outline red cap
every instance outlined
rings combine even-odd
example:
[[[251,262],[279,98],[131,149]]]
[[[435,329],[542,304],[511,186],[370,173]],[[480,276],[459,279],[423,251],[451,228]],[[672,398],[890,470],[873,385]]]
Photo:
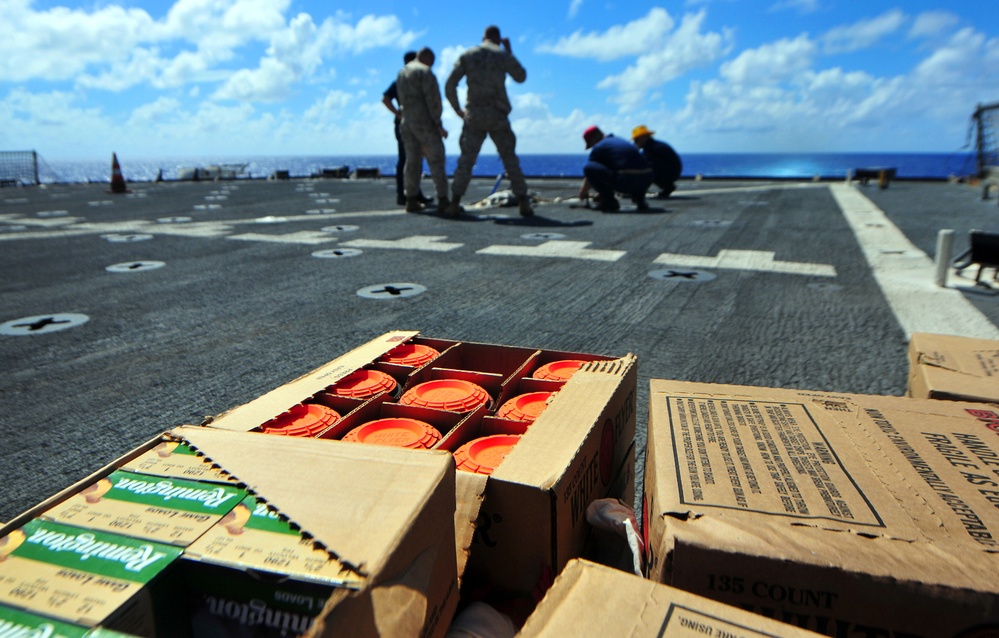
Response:
[[[594,125],[589,127],[584,131],[583,138],[586,143],[586,149],[590,148],[596,144],[603,137],[603,133],[599,127]]]
[[[429,449],[442,439],[441,433],[431,425],[423,421],[409,418],[385,418],[366,423],[352,430],[345,435],[342,440],[346,441],[416,449]]]
[[[458,379],[440,379],[419,384],[407,391],[400,399],[401,404],[417,406],[462,413],[470,412],[490,401],[491,397],[483,388],[474,383]]]
[[[440,353],[432,347],[420,344],[403,344],[398,346],[380,358],[382,362],[416,367],[421,366],[439,356]]]
[[[522,422],[533,422],[547,406],[554,392],[532,392],[517,396],[504,403],[497,412],[497,417]]]
[[[539,379],[557,381],[566,381],[587,361],[577,360],[560,360],[551,362],[540,367],[532,374],[532,378]]]
[[[384,392],[391,392],[395,390],[397,384],[393,377],[383,372],[376,370],[360,369],[351,373],[332,386],[332,392],[337,395],[361,399],[368,398]]]
[[[477,438],[460,447],[454,454],[455,463],[458,470],[488,475],[493,473],[498,466],[520,439],[520,435],[507,435],[501,434]]]
[[[341,418],[339,414],[330,408],[319,404],[298,404],[289,410],[266,422],[261,427],[262,431],[268,434],[273,434],[291,436],[314,437],[333,424]]]

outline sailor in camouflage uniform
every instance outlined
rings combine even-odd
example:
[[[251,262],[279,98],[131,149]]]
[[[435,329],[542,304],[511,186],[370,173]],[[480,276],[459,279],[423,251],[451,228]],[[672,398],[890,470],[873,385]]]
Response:
[[[508,119],[511,107],[505,88],[506,74],[519,83],[526,81],[526,71],[512,53],[509,39],[500,37],[500,29],[495,26],[489,26],[480,45],[469,49],[460,56],[445,84],[445,95],[455,111],[464,122],[460,140],[461,155],[452,180],[452,196],[450,212],[454,216],[462,212],[459,203],[467,188],[475,162],[487,134],[493,140],[511,183],[512,190],[519,203],[521,215],[530,217],[533,213],[525,179],[515,150],[516,138]],[[467,91],[466,108],[462,110],[456,88],[463,77],[467,78]]]
[[[429,166],[438,201],[438,209],[445,212],[449,207],[445,166],[445,151],[443,141],[447,134],[441,123],[442,105],[439,84],[431,69],[436,57],[430,48],[425,47],[418,52],[417,59],[406,64],[397,77],[398,100],[402,108],[401,132],[406,154],[404,173],[404,183],[407,212],[417,212],[425,208],[419,198],[422,164],[425,156]]]

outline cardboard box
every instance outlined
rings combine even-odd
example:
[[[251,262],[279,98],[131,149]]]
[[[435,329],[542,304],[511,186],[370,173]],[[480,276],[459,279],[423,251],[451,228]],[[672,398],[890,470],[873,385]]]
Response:
[[[992,405],[653,380],[651,384],[644,513],[650,579],[829,635],[950,636],[984,628],[999,631],[999,411]]]
[[[233,480],[219,467],[210,463],[184,442],[176,440],[164,440],[153,448],[124,463],[120,469],[135,473],[171,478],[186,479],[204,482],[231,483]]]
[[[566,636],[604,638],[610,636],[628,636],[634,638],[671,636],[796,637],[819,636],[815,633],[772,620],[615,569],[583,560],[571,560],[517,635],[524,638],[548,636],[555,637]]]
[[[212,428],[239,431],[260,431],[261,427],[301,403],[319,402],[335,409],[343,418],[317,435],[321,438],[340,438],[354,427],[377,417],[414,416],[439,428],[442,438],[435,448],[452,452],[473,438],[497,432],[524,433],[519,441],[485,483],[485,498],[477,523],[465,578],[528,594],[542,580],[581,553],[589,530],[585,522],[585,509],[590,501],[608,496],[623,497],[614,491],[614,478],[628,472],[625,466],[631,463],[633,473],[637,374],[634,355],[616,358],[592,354],[464,342],[424,337],[413,331],[396,331],[378,337],[314,371],[206,422]],[[401,405],[386,394],[360,402],[330,395],[330,387],[349,374],[364,367],[390,372],[405,389],[435,379],[461,379],[475,382],[490,393],[491,403],[466,414]],[[496,417],[495,410],[507,400],[522,393],[545,390],[558,392],[530,426]],[[431,345],[441,353],[436,359],[415,369],[381,363],[381,357],[404,342]],[[545,364],[570,359],[589,362],[565,382],[537,379],[531,375]]]
[[[103,628],[89,628],[71,624],[35,614],[0,605],[0,636],[7,638],[131,638],[128,634],[121,633]]]
[[[443,635],[457,603],[457,568],[455,560],[455,485],[453,460],[446,454],[361,445],[186,427],[172,432],[248,487],[258,503],[270,506],[262,512],[279,516],[270,523],[286,521],[307,537],[306,542],[287,534],[257,528],[255,543],[228,543],[229,531],[218,527],[189,549],[183,561],[195,579],[216,577],[221,589],[202,591],[194,616],[203,621],[206,613],[219,612],[214,618],[235,634],[235,624],[247,620],[250,630],[259,631],[263,622],[272,621],[277,635],[290,617],[253,607],[258,598],[239,600],[240,581],[271,591],[291,591],[293,601],[325,589],[329,592],[324,608],[311,610],[319,614],[309,635]]]
[[[913,333],[909,343],[909,371],[907,395],[914,398],[924,398],[999,403],[999,341],[925,333]]]
[[[247,496],[246,492],[232,484],[202,482],[115,470],[109,475],[99,479],[40,515],[45,519],[96,530],[100,530],[185,547],[194,541],[224,517]]]
[[[152,596],[148,588],[180,556],[181,550],[174,546],[66,525],[35,518],[15,527],[0,529],[0,604],[25,612],[37,614],[84,627],[103,625],[142,635],[154,635],[155,625]]]
[[[457,514],[454,464],[450,454],[235,432],[188,426],[167,432],[18,517],[0,529],[0,545],[24,527],[28,539],[35,525],[58,526],[37,516],[73,499],[85,488],[138,462],[166,442],[177,442],[197,452],[199,462],[218,468],[231,484],[239,483],[275,529],[283,524],[287,533],[258,533],[254,543],[249,530],[233,536],[243,544],[227,543],[216,534],[191,545],[185,557],[172,563],[168,576],[148,595],[156,605],[138,615],[145,624],[112,627],[145,636],[193,636],[195,629],[232,635],[264,635],[443,636],[458,601],[456,526],[461,525],[463,537],[468,539],[471,513]],[[293,604],[305,604],[314,622],[293,618],[288,611],[268,608],[265,596],[276,591]],[[30,564],[21,583],[11,583],[11,596],[0,593],[0,602],[24,609],[23,592],[40,586],[25,579],[39,570]],[[92,598],[97,578],[77,577],[63,569],[73,583],[59,599]],[[237,527],[244,519],[234,512],[216,525]],[[107,614],[93,613],[81,619],[86,626],[102,623]],[[181,555],[181,547],[162,545],[175,558]],[[474,491],[465,491],[466,504],[477,505]],[[112,612],[123,609],[116,598],[105,605]],[[0,575],[16,561],[0,561]],[[128,539],[132,542],[159,547],[151,542]],[[249,600],[238,596],[252,590]],[[102,533],[80,530],[94,536]]]

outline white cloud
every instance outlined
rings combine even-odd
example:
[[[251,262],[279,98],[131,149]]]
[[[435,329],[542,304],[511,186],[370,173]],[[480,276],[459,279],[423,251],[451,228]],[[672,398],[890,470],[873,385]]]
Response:
[[[443,91],[444,85],[448,77],[453,70],[457,60],[467,49],[467,47],[461,46],[449,46],[436,53],[436,58],[433,70],[437,77]],[[465,86],[463,81],[462,86]]]
[[[349,24],[341,15],[332,18],[328,18],[321,24],[319,37],[321,44],[336,53],[358,53],[378,47],[390,47],[397,48],[410,46],[419,35],[414,32],[404,30],[400,21],[396,16],[381,16],[367,15],[363,17],[354,25]]]
[[[152,126],[168,121],[176,121],[183,118],[181,110],[181,104],[177,99],[166,97],[161,97],[153,102],[141,106],[134,109],[128,122],[129,126]]]
[[[76,78],[76,85],[81,88],[92,88],[118,92],[156,77],[162,67],[162,61],[154,50],[143,48],[135,48],[131,53],[128,59],[114,64],[103,72],[97,75],[82,73]]]
[[[402,31],[400,20],[394,16],[380,17],[368,15],[363,17],[354,25],[344,22],[340,16],[326,19],[318,28],[309,14],[296,15],[286,27],[273,33],[265,57],[261,59],[258,68],[237,70],[213,95],[217,99],[274,102],[287,98],[292,92],[293,86],[303,79],[312,76],[322,65],[327,56],[355,54],[374,47],[406,45],[415,38],[415,33]]]
[[[975,103],[988,100],[987,87],[999,86],[999,38],[990,39],[973,29],[964,29],[928,54],[906,73],[880,77],[867,71],[840,68],[818,69],[818,43],[803,35],[791,40],[780,40],[745,52],[722,66],[717,79],[691,83],[684,109],[676,114],[685,133],[698,136],[706,146],[713,139],[726,141],[719,150],[752,150],[763,147],[806,151],[820,149],[832,151],[921,150],[956,148],[962,143],[967,119]]]
[[[929,11],[920,14],[916,17],[910,29],[908,34],[910,38],[919,38],[936,37],[954,28],[960,21],[959,17],[947,11]]]
[[[570,5],[568,12],[568,17],[572,18],[576,17],[583,3],[583,0],[571,0]]]
[[[792,79],[803,71],[811,68],[817,51],[817,46],[805,33],[792,40],[785,39],[753,49],[748,49],[739,54],[734,60],[724,63],[720,70],[721,77],[736,85],[762,84],[771,84]]]
[[[204,56],[192,51],[183,51],[171,59],[162,61],[162,67],[157,75],[149,80],[152,85],[157,88],[170,88],[179,87],[194,82],[207,82],[220,81],[229,77],[229,73],[210,70],[210,62]]]
[[[263,58],[258,69],[241,69],[232,74],[228,81],[214,93],[213,98],[219,100],[275,102],[288,97],[292,83],[298,79],[293,70],[282,62],[273,58]]]
[[[896,8],[873,18],[858,21],[852,24],[836,27],[828,31],[822,38],[825,52],[829,54],[846,53],[870,47],[888,35],[892,34],[901,28],[906,18],[905,14]]]
[[[623,25],[613,26],[603,33],[594,33],[584,34],[580,30],[567,37],[563,37],[553,44],[544,44],[537,47],[537,52],[548,53],[567,57],[588,58],[606,61],[645,53],[656,46],[674,26],[675,22],[665,9],[655,7],[644,17]]]
[[[176,88],[191,83],[221,83],[214,93],[218,99],[276,101],[292,94],[295,84],[314,75],[329,58],[356,54],[377,47],[396,48],[410,44],[418,35],[403,29],[398,17],[366,15],[351,23],[342,13],[326,19],[318,27],[307,13],[285,19],[291,0],[177,0],[159,21],[143,10],[109,6],[90,11],[57,7],[42,11],[35,10],[29,0],[6,0],[0,28],[0,42],[4,43],[4,63],[0,65],[0,82],[75,81],[79,88],[119,91],[144,83],[156,88]],[[231,69],[227,64],[261,42],[269,46],[256,68]]]
[[[42,79],[51,81],[71,79],[91,65],[122,61],[128,58],[129,52],[144,40],[144,34],[152,28],[153,20],[145,11],[138,9],[125,10],[117,6],[109,6],[90,13],[59,7],[46,11],[34,11],[28,2],[21,0],[4,7],[3,18],[0,22],[0,40],[3,44],[3,62],[0,66],[0,81],[21,82],[33,79]]]
[[[355,99],[353,95],[339,90],[331,90],[320,100],[314,103],[304,114],[303,119],[308,122],[323,124],[335,121],[342,116],[345,110]]]
[[[597,84],[598,88],[616,88],[619,94],[613,99],[625,111],[634,110],[640,106],[652,90],[680,77],[691,70],[708,64],[724,55],[731,40],[731,34],[702,33],[701,28],[707,12],[685,15],[679,28],[660,41],[657,46],[640,57],[620,74],[607,77]]]

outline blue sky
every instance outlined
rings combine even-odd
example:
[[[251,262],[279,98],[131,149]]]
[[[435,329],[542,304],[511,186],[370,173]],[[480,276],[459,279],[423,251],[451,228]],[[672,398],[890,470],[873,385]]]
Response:
[[[380,99],[400,68],[403,51],[430,45],[437,54],[436,73],[442,86],[460,52],[480,42],[484,26],[498,24],[529,74],[524,84],[508,83],[520,153],[582,153],[581,132],[592,123],[625,136],[636,124],[646,124],[682,152],[950,152],[962,148],[975,104],[999,102],[999,25],[993,0],[909,0],[902,2],[839,0],[692,0],[659,3],[617,0],[510,0],[492,3],[444,0],[426,3],[369,0],[362,3],[301,0],[54,1],[0,0],[0,150],[36,150],[46,159],[105,158],[112,150],[125,157],[148,158],[194,155],[366,155],[395,153],[391,116]],[[459,119],[446,105],[447,153],[458,154]],[[495,152],[488,141],[482,152]]]

